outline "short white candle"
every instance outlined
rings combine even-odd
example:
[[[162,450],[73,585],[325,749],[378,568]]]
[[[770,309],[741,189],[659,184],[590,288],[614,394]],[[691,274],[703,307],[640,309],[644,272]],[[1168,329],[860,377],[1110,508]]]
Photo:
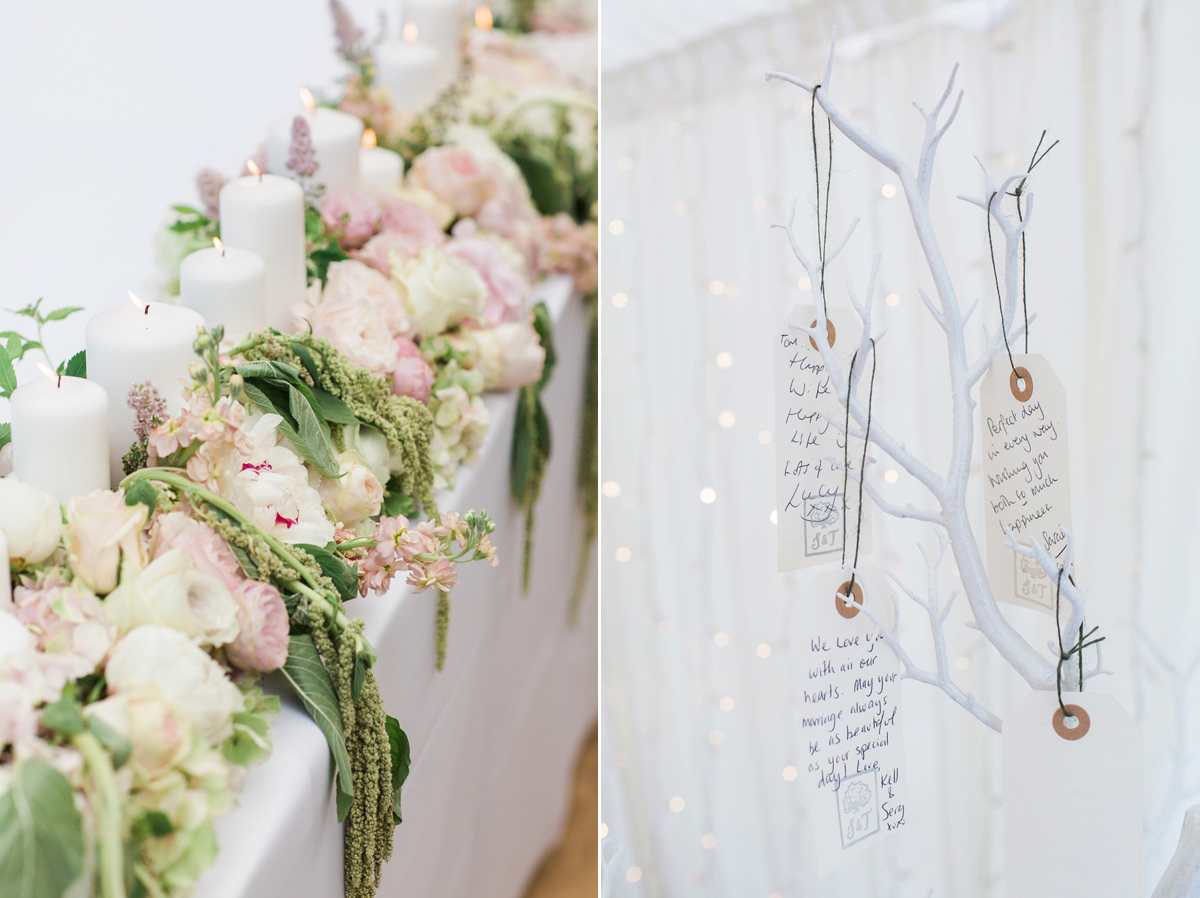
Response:
[[[180,270],[180,304],[197,311],[210,326],[224,325],[226,338],[239,338],[265,327],[264,289],[265,265],[261,256],[250,250],[237,247],[226,247],[216,240],[217,246],[196,251],[184,258]]]
[[[87,378],[102,386],[109,397],[108,408],[109,461],[113,486],[123,477],[122,460],[134,441],[135,414],[126,401],[134,384],[150,382],[165,401],[170,415],[177,415],[182,409],[182,389],[189,380],[188,368],[199,359],[192,350],[199,328],[205,327],[204,319],[192,309],[162,303],[138,301],[136,306],[129,303],[97,313],[86,326]]]
[[[13,475],[27,483],[53,495],[60,504],[74,497],[110,487],[110,445],[108,437],[110,403],[106,391],[100,385],[81,378],[55,375],[50,377],[39,377],[19,387],[11,396]]]
[[[414,36],[384,42],[377,48],[375,56],[377,80],[388,88],[390,101],[395,109],[407,111],[421,111],[432,104],[445,84],[440,65],[443,55],[431,45],[415,38],[416,28],[410,28],[407,33]]]
[[[436,89],[438,93],[457,77],[462,60],[464,15],[461,0],[403,0],[403,20],[406,25],[415,25],[419,37],[439,52]]]
[[[376,145],[375,131],[368,129],[364,133],[363,144],[360,154],[360,190],[382,197],[390,196],[400,185],[403,177],[404,166],[402,157],[397,153]]]
[[[264,265],[264,324],[286,332],[292,329],[292,309],[304,301],[307,279],[303,191],[296,182],[281,176],[255,174],[236,179],[226,184],[220,192],[221,232],[224,247],[250,250],[262,258]]]
[[[298,115],[308,122],[318,168],[312,179],[314,183],[324,185],[328,192],[357,188],[359,178],[359,152],[363,130],[362,120],[339,110],[321,107],[311,107],[278,119],[271,125],[268,137],[268,168],[274,175],[293,176],[287,165],[292,138],[293,121]],[[302,91],[306,105],[312,102],[310,92]]]

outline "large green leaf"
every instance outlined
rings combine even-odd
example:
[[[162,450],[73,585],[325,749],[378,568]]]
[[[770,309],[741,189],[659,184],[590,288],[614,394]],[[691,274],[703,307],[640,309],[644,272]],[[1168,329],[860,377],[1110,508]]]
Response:
[[[64,307],[53,311],[46,315],[43,321],[47,322],[63,320],[75,312],[82,311],[85,307]]]
[[[81,816],[74,806],[72,788],[64,776],[48,764],[39,760],[26,760],[17,765],[7,792],[0,799],[0,894],[8,898],[59,898],[81,872],[83,856],[83,829]]]
[[[305,396],[305,390],[289,383],[289,407],[297,422],[299,436],[313,457],[314,464],[323,475],[330,478],[337,478],[340,474],[340,470],[328,425],[320,415],[320,408],[310,392]]]
[[[17,380],[9,348],[0,345],[0,397],[8,398],[17,387]]]
[[[76,353],[66,362],[64,373],[68,376],[86,378],[86,350],[81,350]]]
[[[395,718],[388,716],[385,721],[390,746],[393,796],[393,824],[402,823],[401,804],[401,789],[409,774],[411,763],[410,743],[407,736]]]
[[[358,578],[355,569],[340,556],[326,547],[320,547],[308,544],[298,544],[299,547],[311,555],[318,563],[322,571],[333,583],[343,601],[347,601],[354,598],[357,594],[358,588]]]
[[[346,747],[338,699],[333,682],[319,655],[311,636],[304,634],[290,637],[288,659],[281,670],[326,738],[336,767],[336,792],[338,820],[343,822],[353,801],[353,785],[349,755]]]
[[[357,424],[357,419],[350,407],[338,397],[327,391],[313,387],[312,392],[319,404],[322,414],[327,422],[348,425]]]
[[[545,352],[545,359],[541,375],[537,384],[537,389],[539,393],[545,388],[549,381],[556,364],[557,357],[554,345],[552,320],[547,307],[544,302],[539,302],[533,307],[534,327],[539,337],[539,341]]]
[[[0,449],[3,449],[11,440],[11,423],[5,422],[0,424]]]
[[[291,389],[289,384],[282,388],[267,379],[248,378],[244,384],[245,395],[250,402],[265,413],[279,415],[281,419],[278,427],[300,456],[312,464],[323,476],[335,478],[339,475],[338,466],[332,457],[328,442],[321,442],[318,448],[311,447],[301,435],[300,427],[291,410]]]

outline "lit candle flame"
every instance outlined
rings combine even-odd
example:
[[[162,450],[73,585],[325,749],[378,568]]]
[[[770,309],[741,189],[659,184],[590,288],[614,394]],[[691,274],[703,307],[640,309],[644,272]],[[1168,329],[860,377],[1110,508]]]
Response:
[[[416,23],[410,21],[403,26],[402,35],[405,41],[414,42],[418,39],[418,28]]]
[[[222,242],[219,238],[214,236],[213,241],[215,248],[221,251],[221,255],[224,256],[225,254],[225,249]]]
[[[376,132],[371,128],[366,128],[363,133],[362,140],[362,146],[369,148],[377,146],[377,139]]]
[[[494,22],[493,14],[487,5],[479,5],[474,12],[474,21],[477,28],[483,30],[488,30],[492,29]]]
[[[143,301],[136,296],[132,291],[128,291],[128,294],[132,303],[136,308],[143,309],[143,313],[148,315],[150,304]]]
[[[246,164],[247,169],[254,175],[258,176],[261,181],[262,173],[259,167],[253,159],[249,159]]]
[[[306,109],[312,111],[315,107],[315,100],[311,91],[304,87],[299,88],[299,95],[302,103]]]
[[[35,361],[42,374],[48,379],[52,381],[56,381],[58,387],[61,387],[62,374],[58,374],[45,364],[39,360]]]

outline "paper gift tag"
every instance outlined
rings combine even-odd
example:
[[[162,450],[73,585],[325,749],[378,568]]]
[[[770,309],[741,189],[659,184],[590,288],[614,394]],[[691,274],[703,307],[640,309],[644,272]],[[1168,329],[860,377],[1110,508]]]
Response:
[[[989,583],[997,600],[1053,611],[1056,583],[1035,560],[1017,554],[1007,546],[1005,528],[1011,527],[1015,537],[1026,546],[1035,538],[1053,557],[1061,557],[1067,542],[1060,528],[1071,529],[1070,485],[1065,391],[1043,355],[1014,355],[1019,381],[1006,353],[995,358],[983,381],[980,397],[984,455],[986,540]]]
[[[849,571],[837,570],[818,573],[805,590],[797,616],[797,643],[800,647],[799,691],[802,762],[798,764],[807,808],[815,834],[819,869],[823,876],[847,858],[910,824],[905,812],[907,788],[900,707],[900,662],[867,616],[836,597],[848,590]],[[890,602],[880,574],[868,567],[855,581],[853,595],[856,603],[867,602],[877,617]]]
[[[1061,898],[1078,895],[1093,898],[1138,898],[1142,893],[1142,792],[1141,735],[1137,723],[1108,695],[1092,692],[1063,694],[1063,701],[1082,723],[1073,730],[1065,727],[1055,692],[1033,692],[1003,723],[1003,754],[1004,878],[1007,898]]]
[[[852,476],[847,485],[842,463],[846,449],[843,436],[821,413],[844,423],[845,411],[839,404],[821,356],[808,335],[797,328],[815,326],[816,306],[796,306],[777,338],[775,352],[775,437],[778,556],[779,572],[841,560],[849,520],[852,544],[847,548],[847,557],[853,556],[853,537],[858,519],[858,487]],[[831,309],[828,319],[831,345],[845,376],[861,335],[861,323],[847,310]],[[862,441],[850,440],[850,470],[855,473],[862,464]],[[861,551],[869,551],[869,527],[864,508]],[[843,510],[844,484],[850,488]],[[872,364],[869,358],[858,360],[857,364]]]

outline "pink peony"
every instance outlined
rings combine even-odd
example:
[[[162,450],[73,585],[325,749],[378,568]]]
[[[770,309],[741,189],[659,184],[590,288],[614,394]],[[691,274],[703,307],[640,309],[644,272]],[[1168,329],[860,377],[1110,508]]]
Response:
[[[403,232],[386,230],[371,238],[361,249],[352,251],[351,256],[385,275],[390,276],[393,267],[418,257],[424,247],[430,245],[430,241],[422,241]]]
[[[468,262],[482,277],[488,288],[488,296],[481,323],[490,325],[519,320],[524,308],[525,299],[530,289],[530,284],[518,266],[510,259],[496,242],[483,237],[467,236],[451,240],[446,247],[446,251]]]
[[[320,205],[320,210],[323,221],[328,228],[340,234],[340,243],[344,249],[362,246],[377,232],[381,219],[382,211],[378,200],[369,194],[350,190],[332,192],[323,198]]]
[[[279,593],[272,584],[251,580],[244,580],[232,592],[237,605],[237,616],[239,631],[237,638],[226,646],[227,657],[231,664],[244,670],[263,672],[275,670],[283,666],[287,659],[289,640],[289,622],[287,610]]]
[[[399,337],[395,340],[398,352],[398,359],[393,374],[393,392],[399,396],[409,396],[423,403],[428,403],[434,380],[434,372],[415,343],[411,340],[403,337]]]
[[[457,146],[437,146],[427,150],[414,160],[409,178],[413,185],[428,190],[450,205],[460,217],[473,215],[494,192],[494,184],[490,175],[480,164],[470,151]]]
[[[220,580],[231,591],[244,579],[239,563],[227,544],[215,531],[182,512],[171,512],[157,517],[155,537],[153,543],[153,557],[157,558],[171,549],[180,548],[188,555],[199,572]]]
[[[381,224],[383,231],[402,233],[422,246],[430,244],[441,245],[446,239],[444,232],[428,211],[410,200],[397,197],[387,199],[384,203]]]

